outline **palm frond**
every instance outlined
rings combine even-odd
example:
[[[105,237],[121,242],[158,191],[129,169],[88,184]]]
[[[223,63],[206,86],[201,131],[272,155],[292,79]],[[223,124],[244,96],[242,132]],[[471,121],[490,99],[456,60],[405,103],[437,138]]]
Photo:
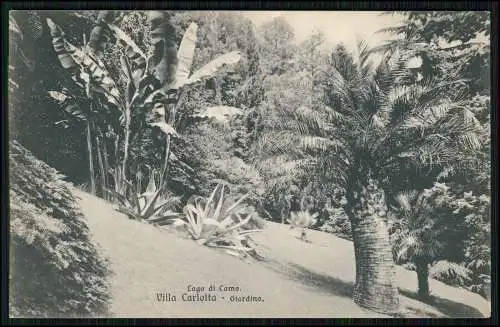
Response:
[[[424,110],[408,117],[407,119],[402,122],[401,128],[407,130],[414,129],[418,129],[422,130],[436,126],[436,124],[441,122],[454,110],[458,108],[456,103],[448,101],[446,101],[428,108],[424,108]]]
[[[384,33],[393,34],[401,34],[405,32],[407,28],[407,26],[405,25],[401,25],[399,26],[392,26],[380,29],[375,33],[380,33],[380,34]]]
[[[405,152],[402,157],[412,158],[416,160],[420,158],[426,158],[425,162],[442,163],[447,161],[450,150],[456,151],[457,146],[452,143],[454,138],[470,130],[476,125],[468,114],[461,114],[462,106],[461,94],[457,100],[447,95],[453,86],[461,85],[462,81],[446,80],[441,82],[433,81],[427,81],[423,84],[407,85],[394,87],[387,97],[384,106],[380,109],[390,123],[387,127],[387,132],[376,141],[375,149],[380,150],[384,148],[392,153],[385,158],[401,152]],[[441,150],[443,154],[442,160],[436,157]],[[467,117],[469,123],[464,122]],[[432,146],[437,148],[431,151]],[[423,147],[419,151],[418,147]]]
[[[477,133],[471,132],[461,134],[458,138],[458,142],[465,148],[473,150],[474,149],[478,149],[481,145],[481,143]]]
[[[292,148],[296,148],[294,145],[293,139],[295,138],[295,134],[289,131],[266,131],[261,134],[255,145],[256,152],[268,155],[276,155],[285,154],[289,152]]]
[[[287,155],[277,155],[257,160],[253,163],[254,167],[259,171],[269,176],[293,176],[301,169],[308,166],[308,159],[295,159],[291,158]]]
[[[331,151],[337,152],[342,145],[340,142],[327,138],[316,136],[311,136],[305,135],[298,138],[298,141],[297,145],[302,149],[307,150],[317,150],[322,152]]]
[[[365,40],[358,38],[357,40],[358,64],[362,78],[366,78],[370,77],[372,73],[374,68],[374,64],[372,60],[370,60],[372,53],[367,42]]]
[[[323,136],[331,132],[332,128],[326,119],[325,114],[304,106],[300,106],[299,108],[293,109],[278,107],[276,111],[277,117],[273,122],[276,127],[295,130],[299,133],[304,134],[311,134],[321,136]]]

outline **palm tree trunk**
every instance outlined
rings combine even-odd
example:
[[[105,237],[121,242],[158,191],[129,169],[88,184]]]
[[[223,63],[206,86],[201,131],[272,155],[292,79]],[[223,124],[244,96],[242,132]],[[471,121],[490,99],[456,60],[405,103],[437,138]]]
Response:
[[[90,122],[91,121],[87,120],[86,128],[88,153],[89,165],[90,190],[91,195],[95,195],[96,191],[95,182],[95,175],[93,161],[92,143]]]
[[[373,311],[391,315],[399,312],[399,300],[398,291],[395,281],[395,269],[386,218],[387,209],[384,197],[384,191],[378,187],[376,181],[370,178],[370,174],[358,174],[353,176],[356,183],[350,185],[348,200],[352,209],[348,211],[351,222],[356,264],[356,280],[353,297],[355,303]],[[365,180],[360,178],[367,177]]]
[[[428,300],[430,296],[429,291],[429,265],[428,261],[423,258],[417,258],[415,261],[417,275],[418,283],[418,298],[424,301]]]

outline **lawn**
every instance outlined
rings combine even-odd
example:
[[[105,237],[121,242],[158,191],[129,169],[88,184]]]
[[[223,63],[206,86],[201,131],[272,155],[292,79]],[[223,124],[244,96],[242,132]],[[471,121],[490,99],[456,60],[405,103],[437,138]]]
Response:
[[[253,237],[263,248],[267,261],[245,261],[214,249],[201,246],[170,231],[132,220],[115,211],[109,203],[80,191],[75,190],[95,243],[107,259],[111,272],[111,291],[110,316],[117,317],[167,318],[194,317],[269,317],[277,318],[292,317],[338,317],[355,318],[384,316],[363,309],[352,302],[351,297],[355,274],[355,266],[352,242],[318,231],[309,231],[308,236],[310,243],[299,241],[297,232],[284,225],[269,223],[266,229]],[[476,294],[431,280],[432,303],[426,304],[416,300],[417,280],[416,274],[397,266],[397,275],[405,317],[484,317],[490,315],[490,303]],[[189,301],[198,295],[203,298],[207,294],[216,301]],[[242,302],[247,296],[254,297],[252,302]],[[208,291],[211,285],[215,286],[216,291]]]

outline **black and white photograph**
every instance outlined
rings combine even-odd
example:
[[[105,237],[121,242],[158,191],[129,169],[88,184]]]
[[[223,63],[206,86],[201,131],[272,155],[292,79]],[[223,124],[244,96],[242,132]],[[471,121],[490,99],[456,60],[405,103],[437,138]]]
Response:
[[[492,160],[490,11],[323,11],[177,10],[15,10],[8,12],[8,142],[8,172],[8,318],[490,318],[492,281]]]

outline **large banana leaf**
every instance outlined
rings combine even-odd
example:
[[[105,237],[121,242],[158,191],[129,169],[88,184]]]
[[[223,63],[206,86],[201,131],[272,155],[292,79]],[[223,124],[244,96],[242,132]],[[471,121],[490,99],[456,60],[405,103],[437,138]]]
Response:
[[[161,11],[151,11],[148,13],[148,17],[151,28],[151,41],[153,48],[153,53],[148,64],[148,68],[153,75],[160,81],[164,87],[173,83],[175,79],[175,75],[177,64],[177,48],[175,42],[175,30],[170,20],[170,14],[166,14]]]
[[[178,52],[176,51],[175,42],[173,38],[174,30],[169,18],[164,13],[156,11],[149,12],[149,18],[152,33],[151,35],[154,52],[148,63],[148,68],[161,83],[166,87],[173,89],[177,89],[187,85],[193,84],[206,77],[212,77],[222,66],[235,64],[240,61],[242,55],[240,51],[234,51],[223,55],[217,58],[205,65],[189,77],[191,70],[196,44],[197,37],[196,36],[198,28],[197,24],[193,23],[187,29],[180,44]],[[156,93],[145,101],[151,101]]]
[[[195,83],[206,77],[211,77],[222,67],[227,65],[231,65],[235,64],[239,62],[242,56],[240,51],[236,50],[223,55],[215,59],[202,67],[197,71],[190,76],[187,80],[183,81],[177,81],[174,87],[178,88]]]
[[[162,99],[166,96],[161,87],[162,86],[159,80],[157,80],[154,76],[149,74],[145,74],[140,80],[137,86],[137,91],[131,101],[130,107],[139,106],[143,106],[154,103]]]
[[[93,54],[97,56],[102,54],[103,51],[106,47],[108,43],[109,39],[105,24],[109,21],[112,21],[113,17],[112,13],[106,9],[99,11],[97,19],[90,34],[89,40],[87,46],[88,50]]]
[[[196,23],[191,23],[190,25],[184,34],[183,38],[179,47],[178,54],[177,53],[178,62],[176,78],[177,83],[181,85],[187,80],[190,74],[196,45],[197,37],[197,33],[198,27]]]
[[[79,85],[83,87],[91,86],[93,90],[103,94],[109,102],[119,108],[123,107],[120,93],[114,81],[110,76],[109,72],[104,68],[104,64],[95,56],[80,49],[72,45],[64,38],[62,30],[48,17],[47,21],[53,40],[53,45],[54,49],[57,54],[62,66],[71,73],[74,81]]]
[[[76,99],[70,96],[60,92],[56,91],[48,91],[48,93],[52,98],[56,100],[63,110],[69,115],[76,119],[81,121],[85,121],[88,119],[89,113],[81,109],[81,104],[77,103]]]
[[[110,29],[119,42],[131,49],[126,52],[131,51],[130,56],[128,53],[127,55],[131,61],[135,61],[137,59],[141,59],[145,64],[146,56],[144,53],[134,41],[122,30],[117,26],[113,24],[107,23]]]
[[[52,41],[53,47],[63,68],[67,70],[70,74],[72,78],[79,86],[84,87],[88,84],[90,78],[88,74],[84,72],[83,68],[77,61],[74,56],[74,52],[76,48],[71,46],[64,38],[62,30],[49,18],[47,18],[47,24],[49,28],[52,37]]]
[[[146,69],[146,56],[136,43],[122,30],[117,26],[113,24],[108,24],[108,26],[113,33],[116,38],[124,47],[124,53],[128,60],[131,69],[131,73],[129,79],[132,80],[136,88],[138,88],[140,80],[143,76]]]
[[[167,135],[170,135],[178,137],[179,136],[175,129],[170,125],[164,122],[153,122],[155,123],[151,123],[150,126],[155,127],[159,127],[162,132]]]
[[[92,83],[92,89],[97,92],[101,93],[106,96],[107,100],[111,103],[119,107],[119,108],[123,107],[121,96],[121,94],[115,82],[111,77],[108,71],[104,68],[104,64],[97,58],[89,54],[84,53],[83,51],[78,50],[74,53],[79,57],[84,68],[89,71]]]

